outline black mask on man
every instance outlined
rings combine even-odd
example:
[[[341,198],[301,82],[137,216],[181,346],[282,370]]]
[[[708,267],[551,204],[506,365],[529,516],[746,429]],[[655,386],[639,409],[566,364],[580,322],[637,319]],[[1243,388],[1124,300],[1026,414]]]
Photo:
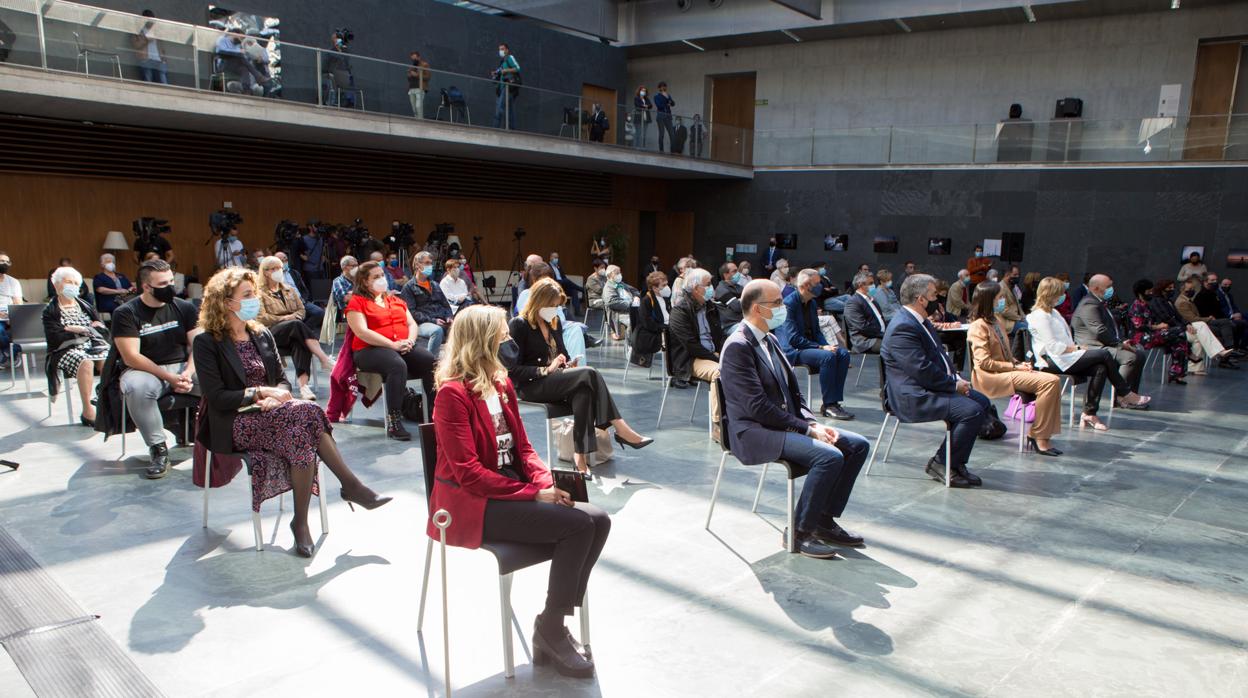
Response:
[[[0,274],[7,274],[11,267],[10,263],[0,263]]]
[[[175,288],[171,285],[163,287],[156,287],[152,288],[152,294],[155,299],[162,303],[171,303],[175,297]]]

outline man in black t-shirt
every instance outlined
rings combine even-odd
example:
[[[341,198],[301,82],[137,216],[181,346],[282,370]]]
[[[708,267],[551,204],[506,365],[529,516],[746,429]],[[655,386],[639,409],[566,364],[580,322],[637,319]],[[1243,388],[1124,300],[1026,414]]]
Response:
[[[151,480],[167,475],[169,464],[163,421],[157,400],[171,393],[199,394],[192,357],[189,349],[194,338],[200,331],[197,327],[197,309],[190,302],[174,297],[173,272],[166,261],[153,259],[140,266],[138,274],[141,295],[117,308],[112,315],[112,334],[119,357],[126,367],[120,377],[120,387],[127,411],[149,448],[151,461],[145,475]]]

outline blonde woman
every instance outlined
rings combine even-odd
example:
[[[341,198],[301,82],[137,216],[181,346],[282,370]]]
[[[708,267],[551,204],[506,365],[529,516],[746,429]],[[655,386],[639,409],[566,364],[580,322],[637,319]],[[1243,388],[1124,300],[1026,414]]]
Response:
[[[391,497],[381,497],[364,485],[345,463],[331,434],[331,428],[323,410],[313,402],[293,399],[284,375],[273,334],[256,321],[261,309],[256,274],[247,268],[233,267],[218,271],[206,284],[199,314],[199,334],[193,341],[193,354],[204,402],[198,418],[197,439],[215,453],[247,452],[252,471],[253,510],[258,511],[262,501],[293,489],[294,517],[290,523],[299,557],[312,557],[314,546],[307,520],[318,456],[341,483],[340,496],[347,502],[372,510],[390,501]]]
[[[285,283],[284,261],[274,255],[261,259],[259,269],[260,275],[258,293],[261,305],[258,321],[269,329],[282,352],[290,355],[295,366],[301,400],[316,400],[315,394],[308,386],[312,357],[316,356],[325,370],[332,370],[332,363],[319,344],[319,337],[304,323],[305,313],[303,303],[297,292]]]
[[[577,367],[574,361],[570,361],[563,341],[558,312],[567,297],[554,279],[544,277],[533,286],[527,303],[521,314],[511,320],[509,328],[512,343],[502,352],[510,374],[521,397],[528,401],[543,403],[563,403],[571,406],[574,419],[574,462],[579,472],[588,473],[588,455],[597,450],[595,428],[615,427],[615,441],[635,449],[643,448],[654,442],[634,431],[621,416],[601,375],[593,367]]]
[[[586,678],[593,676],[594,663],[579,652],[563,622],[584,599],[588,578],[607,540],[611,523],[607,513],[592,504],[572,502],[568,493],[556,488],[550,473],[530,444],[518,411],[516,392],[498,355],[509,338],[505,311],[497,307],[474,304],[459,313],[437,369],[433,420],[437,437],[437,460],[429,511],[448,510],[455,524],[447,529],[447,543],[473,549],[490,542],[508,542],[554,546],[545,607],[536,620],[533,639],[535,665],[552,660],[560,674]],[[429,521],[427,535],[437,539],[439,532]],[[559,288],[553,280],[542,280],[537,287],[550,283]]]

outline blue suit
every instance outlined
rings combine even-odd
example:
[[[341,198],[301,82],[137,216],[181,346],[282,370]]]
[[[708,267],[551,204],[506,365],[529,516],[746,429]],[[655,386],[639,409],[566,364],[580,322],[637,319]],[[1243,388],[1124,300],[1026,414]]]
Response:
[[[765,345],[760,343],[746,322],[742,322],[724,343],[720,356],[720,377],[727,418],[724,442],[738,460],[749,466],[782,459],[809,469],[795,511],[796,529],[807,534],[820,526],[829,527],[843,512],[857,476],[869,452],[869,441],[855,433],[839,429],[840,438],[834,446],[807,436],[809,425],[816,420],[806,405],[794,373],[775,340],[770,334],[764,336]]]
[[[776,330],[776,337],[789,362],[806,366],[819,374],[822,399],[823,404],[839,403],[843,400],[844,388],[850,363],[850,354],[846,348],[840,347],[833,351],[822,349],[829,343],[819,327],[816,301],[803,302],[800,292],[796,292],[783,299],[787,310],[787,318],[784,324]]]
[[[991,403],[987,397],[972,389],[967,397],[956,392],[957,379],[953,361],[941,347],[934,329],[926,321],[922,323],[904,306],[894,317],[886,330],[880,352],[886,378],[886,398],[892,411],[904,422],[946,421],[952,429],[953,466],[965,466]],[[936,459],[945,460],[943,439]]]

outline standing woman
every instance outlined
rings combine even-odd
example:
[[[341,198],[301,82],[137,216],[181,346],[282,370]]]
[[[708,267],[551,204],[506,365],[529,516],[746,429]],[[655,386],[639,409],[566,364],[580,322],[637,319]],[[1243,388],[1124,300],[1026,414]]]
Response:
[[[608,244],[605,236],[601,235],[592,239],[590,252],[591,256],[591,263],[595,260],[601,260],[605,263],[609,263],[611,252],[611,248]]]
[[[325,370],[332,370],[332,363],[319,344],[319,339],[304,321],[305,311],[299,294],[284,282],[284,264],[280,258],[271,255],[260,261],[260,291],[261,309],[258,321],[270,330],[279,348],[290,354],[295,367],[301,399],[314,401],[317,397],[308,385],[312,356],[316,356]]]
[[[253,511],[258,511],[263,501],[293,489],[294,515],[290,524],[299,557],[312,557],[315,548],[307,520],[318,456],[341,483],[340,495],[344,501],[372,510],[390,501],[391,497],[380,497],[361,482],[344,461],[331,434],[331,428],[323,410],[313,402],[292,399],[272,333],[256,321],[262,304],[257,294],[255,273],[246,268],[232,267],[218,271],[206,284],[199,314],[200,333],[193,341],[193,355],[204,402],[198,416],[197,439],[215,453],[247,452],[252,473]]]
[[[997,318],[1007,300],[1000,298],[1001,286],[997,282],[985,281],[976,286],[971,302],[971,323],[967,333],[972,355],[971,381],[972,387],[991,398],[1004,397],[1019,392],[1035,394],[1035,417],[1028,434],[1028,441],[1037,455],[1058,456],[1063,452],[1051,446],[1051,437],[1060,432],[1061,379],[1057,375],[1036,371],[1030,362],[1019,363],[1014,360],[1007,335]]]
[[[1154,284],[1150,280],[1140,279],[1133,286],[1134,300],[1129,308],[1128,317],[1131,328],[1130,343],[1146,349],[1161,348],[1169,357],[1167,382],[1186,386],[1187,365],[1190,348],[1186,331],[1181,325],[1172,326],[1155,315],[1150,304],[1153,294]]]
[[[93,427],[97,412],[91,401],[94,376],[102,367],[109,350],[109,344],[105,336],[107,331],[97,312],[80,294],[80,287],[83,281],[81,274],[72,267],[59,267],[52,272],[50,280],[56,292],[43,311],[42,318],[49,355],[44,365],[49,387],[49,395],[55,397],[59,392],[60,377],[76,379],[82,406],[80,424]]]
[[[521,314],[511,320],[509,327],[512,344],[503,349],[503,360],[522,399],[533,402],[569,404],[573,410],[574,424],[574,464],[581,473],[589,473],[588,454],[597,451],[595,428],[615,427],[615,441],[635,449],[643,448],[654,442],[634,431],[622,418],[601,375],[593,367],[575,367],[569,362],[557,316],[558,310],[566,301],[565,293],[552,278],[543,278],[533,287],[527,304]]]
[[[655,271],[646,276],[647,292],[641,299],[638,317],[638,326],[632,337],[630,360],[635,366],[650,367],[654,354],[664,349],[664,339],[669,325],[671,291],[668,285],[666,274],[661,271]]]
[[[352,347],[353,360],[356,370],[380,374],[383,378],[387,413],[386,424],[388,436],[400,440],[410,440],[410,434],[403,425],[402,404],[408,379],[422,379],[425,392],[432,398],[434,393],[433,372],[436,357],[426,349],[416,345],[418,327],[403,300],[390,294],[387,280],[380,264],[371,261],[360,265],[356,277],[356,284],[346,309],[347,322],[353,334]]]
[[[447,343],[437,375],[437,397],[433,405],[438,456],[428,511],[447,510],[455,523],[446,530],[448,544],[472,549],[493,541],[554,546],[544,611],[536,618],[532,645],[535,665],[552,660],[562,675],[586,678],[593,676],[594,663],[577,650],[563,620],[583,603],[589,576],[608,538],[611,523],[607,513],[592,504],[572,502],[568,493],[554,487],[551,474],[531,446],[518,411],[516,392],[498,355],[509,338],[504,310],[479,304],[462,310]],[[436,539],[439,533],[430,519],[427,534]],[[553,280],[539,282],[560,289]]]
[[[648,91],[645,85],[641,85],[635,93],[633,119],[635,130],[634,143],[637,148],[645,148],[647,131],[652,119],[654,105],[652,100],[648,95]]]

